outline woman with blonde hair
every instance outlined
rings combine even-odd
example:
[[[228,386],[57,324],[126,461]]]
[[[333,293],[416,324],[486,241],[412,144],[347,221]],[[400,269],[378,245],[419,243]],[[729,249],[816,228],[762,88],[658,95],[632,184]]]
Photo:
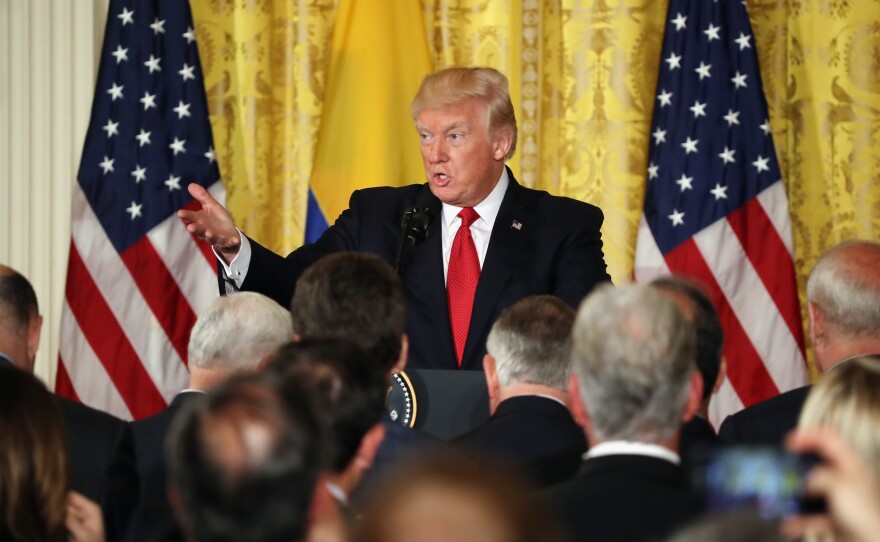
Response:
[[[880,487],[880,392],[880,356],[871,355],[853,358],[837,365],[827,372],[811,391],[802,410],[799,421],[799,428],[830,428],[842,437],[853,449],[870,469],[876,486]],[[835,537],[825,537],[821,540],[835,540]]]

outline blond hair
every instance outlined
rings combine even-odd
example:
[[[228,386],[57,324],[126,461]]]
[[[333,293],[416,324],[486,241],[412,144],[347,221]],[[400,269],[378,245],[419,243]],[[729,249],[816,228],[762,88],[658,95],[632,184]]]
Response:
[[[511,145],[505,157],[508,161],[514,154],[517,141],[517,128],[515,115],[509,92],[509,85],[507,77],[496,69],[487,67],[457,67],[442,70],[426,76],[423,81],[411,105],[412,116],[414,121],[422,111],[439,109],[460,104],[470,100],[475,100],[484,103],[487,109],[490,132],[494,133],[500,130],[509,130],[511,137]]]
[[[838,431],[856,450],[867,464],[872,465],[876,478],[880,484],[880,396],[877,392],[880,387],[880,356],[860,356],[837,365],[824,376],[811,390],[800,416],[799,427],[830,427]]]

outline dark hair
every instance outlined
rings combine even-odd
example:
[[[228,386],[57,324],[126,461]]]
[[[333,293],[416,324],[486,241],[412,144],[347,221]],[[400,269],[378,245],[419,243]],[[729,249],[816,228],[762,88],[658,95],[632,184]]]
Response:
[[[342,472],[353,460],[366,433],[379,422],[385,407],[385,394],[387,390],[387,374],[375,364],[367,360],[367,354],[351,342],[335,337],[312,337],[286,345],[279,350],[266,368],[268,372],[296,382],[313,394],[319,417],[324,424],[329,452],[329,465],[335,472]]]
[[[0,265],[0,325],[5,318],[9,327],[20,332],[26,330],[29,321],[39,314],[37,298],[34,290],[27,278],[10,268]]]
[[[368,353],[386,372],[390,372],[400,356],[405,322],[405,303],[402,283],[389,264],[375,255],[345,252],[324,257],[308,268],[299,278],[291,304],[294,332],[302,338],[312,335],[335,335],[351,341]]]
[[[703,289],[690,279],[679,276],[666,276],[654,280],[650,284],[663,290],[680,293],[690,299],[694,308],[693,324],[696,336],[696,365],[704,381],[703,396],[704,400],[711,396],[714,384],[717,380],[720,369],[724,338],[724,334],[715,305]]]
[[[66,438],[60,412],[51,394],[35,376],[0,360],[0,539],[25,540],[48,540],[63,535],[67,504],[69,470]]]
[[[167,442],[170,485],[179,493],[184,513],[184,527],[198,542],[216,542],[230,540],[245,542],[288,542],[299,539],[306,530],[308,513],[320,468],[321,440],[318,423],[306,392],[289,390],[291,383],[283,383],[266,375],[243,374],[235,376],[206,395],[190,401],[174,421]]]

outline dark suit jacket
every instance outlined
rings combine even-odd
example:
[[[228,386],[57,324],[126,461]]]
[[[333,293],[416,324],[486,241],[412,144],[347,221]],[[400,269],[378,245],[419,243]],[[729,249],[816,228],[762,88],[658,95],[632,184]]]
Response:
[[[715,431],[707,420],[699,416],[693,416],[695,417],[683,425],[680,436],[679,445],[679,455],[681,456],[683,464],[687,465],[691,459],[718,445],[718,440]]]
[[[59,396],[54,396],[62,415],[68,441],[70,464],[70,487],[101,505],[105,523],[106,539],[111,542],[117,540],[126,527],[136,505],[138,488],[138,479],[134,464],[133,440],[129,424],[109,414]]]
[[[718,437],[721,442],[729,444],[763,445],[782,446],[785,435],[797,426],[800,413],[812,386],[809,385],[792,390],[753,405],[727,417],[723,422],[719,431]]]
[[[689,488],[680,467],[662,459],[646,456],[621,454],[586,459],[576,477],[542,493],[548,509],[556,514],[562,526],[568,530],[572,540],[645,542],[665,539],[674,530],[696,518],[702,512],[702,505]]]
[[[137,470],[141,481],[139,502],[128,530],[127,540],[137,541],[146,540],[160,540],[170,533],[176,533],[177,529],[171,508],[167,500],[167,470],[164,452],[164,443],[173,419],[187,402],[202,395],[197,392],[186,392],[177,394],[166,409],[150,417],[131,423],[137,462]]]
[[[543,457],[553,455],[556,462],[564,460],[558,455],[564,453],[573,459],[568,463],[579,464],[581,456],[588,448],[583,430],[574,420],[567,408],[553,399],[537,396],[522,396],[507,399],[501,402],[487,423],[455,440],[456,444],[483,458],[500,460],[514,467],[523,469],[523,474],[542,487],[561,480],[546,480],[542,470],[530,467]]]
[[[538,294],[557,295],[575,308],[597,283],[610,280],[603,257],[600,229],[603,219],[601,210],[588,204],[520,186],[509,171],[510,181],[496,219],[476,292],[469,332],[461,365],[462,369],[481,370],[487,333],[501,311],[526,296]],[[406,210],[412,208],[420,194],[426,197],[434,217],[424,241],[410,250],[401,265],[407,303],[406,331],[409,337],[409,368],[457,369],[448,315],[441,242],[442,205],[426,184],[394,188],[388,187],[359,190],[352,194],[349,207],[317,242],[302,247],[283,258],[254,242],[251,262],[241,289],[264,293],[284,306],[289,306],[297,279],[308,266],[324,255],[342,251],[356,251],[373,253],[393,264],[396,257],[401,218]]]

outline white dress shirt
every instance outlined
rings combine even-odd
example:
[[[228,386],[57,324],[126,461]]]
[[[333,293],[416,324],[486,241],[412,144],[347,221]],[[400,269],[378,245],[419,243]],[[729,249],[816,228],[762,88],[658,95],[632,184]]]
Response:
[[[497,184],[490,194],[474,208],[480,217],[470,227],[471,232],[477,251],[479,262],[482,268],[488,248],[492,229],[510,180],[505,167]],[[444,270],[444,280],[446,277],[453,240],[461,224],[461,219],[457,216],[462,208],[443,203],[442,207],[441,234]],[[227,276],[233,279],[237,287],[241,287],[249,268],[252,254],[251,246],[247,237],[238,230],[241,241],[239,251],[235,258],[228,265],[214,248],[214,252],[224,269]]]
[[[681,463],[679,455],[665,447],[654,444],[638,442],[618,440],[613,440],[600,443],[592,447],[584,454],[583,458],[586,459],[610,455],[619,455],[624,454],[649,456],[665,460],[677,465]]]

